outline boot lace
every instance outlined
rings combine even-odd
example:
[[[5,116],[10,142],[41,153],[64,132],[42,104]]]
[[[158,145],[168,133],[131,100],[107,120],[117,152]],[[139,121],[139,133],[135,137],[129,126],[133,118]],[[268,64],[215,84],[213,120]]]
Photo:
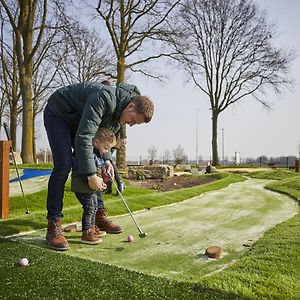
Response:
[[[54,228],[54,232],[55,236],[59,236],[64,234],[63,233],[61,225],[57,224],[54,222],[53,221]]]

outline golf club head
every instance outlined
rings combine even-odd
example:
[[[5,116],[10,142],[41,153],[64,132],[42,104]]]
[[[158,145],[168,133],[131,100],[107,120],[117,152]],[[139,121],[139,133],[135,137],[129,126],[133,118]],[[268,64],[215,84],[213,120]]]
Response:
[[[142,233],[139,233],[139,237],[141,238],[145,238],[147,235],[148,234],[144,232],[140,232]]]

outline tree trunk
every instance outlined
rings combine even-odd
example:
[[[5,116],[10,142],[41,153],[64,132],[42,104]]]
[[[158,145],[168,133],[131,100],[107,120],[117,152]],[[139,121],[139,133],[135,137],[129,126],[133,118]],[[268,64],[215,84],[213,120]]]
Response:
[[[121,169],[125,169],[126,167],[126,146],[121,146],[121,147],[117,149],[116,158],[116,160],[117,168]],[[125,57],[121,57],[118,59],[117,70],[117,83],[121,83],[124,82],[125,78],[126,65],[125,64]],[[125,127],[124,131],[126,132],[126,125],[121,125]]]
[[[12,141],[12,147],[15,152],[16,150],[17,130],[17,119],[19,114],[18,109],[18,75],[17,77],[18,70],[16,54],[15,45],[14,43],[13,60],[13,65],[12,74],[13,78],[12,83],[12,95],[11,99],[10,116],[10,137]]]
[[[33,114],[32,125],[32,140],[33,158],[35,163],[37,163],[36,150],[36,138],[35,123],[36,116],[37,115]]]
[[[213,166],[217,166],[219,165],[218,148],[217,141],[217,137],[218,119],[219,113],[218,111],[213,109],[212,112],[212,164]]]
[[[18,23],[19,32],[16,32],[16,43],[18,62],[20,89],[22,97],[22,143],[21,156],[23,160],[23,163],[34,163],[33,154],[33,134],[32,130],[33,114],[33,100],[32,85],[33,63],[33,58],[32,54],[33,48],[33,43],[34,23],[36,3],[35,1],[30,2],[28,1],[20,1],[20,15]]]
[[[16,150],[16,141],[17,123],[17,107],[18,106],[14,105],[11,107],[10,116],[10,138],[12,142],[12,147],[15,152]]]
[[[20,76],[20,84],[22,97],[23,109],[22,119],[23,124],[22,129],[22,143],[21,156],[24,163],[34,163],[33,152],[33,133],[32,129],[33,115],[32,92],[32,67],[31,63],[30,63],[23,67]]]

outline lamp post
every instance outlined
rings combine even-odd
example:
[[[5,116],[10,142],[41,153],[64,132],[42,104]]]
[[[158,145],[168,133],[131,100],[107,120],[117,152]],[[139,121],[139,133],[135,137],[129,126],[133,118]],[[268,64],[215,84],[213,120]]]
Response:
[[[222,155],[223,165],[225,165],[225,161],[224,150],[224,128],[222,128]]]
[[[196,112],[196,165],[197,167],[199,162],[198,159],[198,113],[200,110],[201,109],[197,109]]]

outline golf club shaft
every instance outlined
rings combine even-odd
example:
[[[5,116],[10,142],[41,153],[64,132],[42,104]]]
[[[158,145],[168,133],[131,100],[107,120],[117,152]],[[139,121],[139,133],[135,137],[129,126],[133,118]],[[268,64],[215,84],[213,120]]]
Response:
[[[116,183],[115,183],[111,174],[108,170],[107,165],[103,159],[101,159],[103,165],[109,177],[117,191],[117,192],[120,196],[130,215],[138,230],[140,234],[141,235],[145,235],[145,234],[141,229],[139,225],[137,223],[127,203],[119,189]]]
[[[138,230],[140,234],[144,234],[144,233],[141,229],[139,225],[137,223],[127,203],[122,194],[118,188],[116,183],[113,180],[109,172],[106,172],[110,175],[109,176],[117,191],[122,200],[128,211]]]
[[[26,213],[29,213],[29,209],[28,208],[24,191],[22,183],[20,177],[18,168],[16,162],[13,150],[11,146],[10,145],[10,150],[12,157],[15,168],[17,174],[18,180],[23,197],[25,203],[26,209]],[[11,140],[8,132],[7,125],[6,123],[3,123],[4,129],[8,140]]]

